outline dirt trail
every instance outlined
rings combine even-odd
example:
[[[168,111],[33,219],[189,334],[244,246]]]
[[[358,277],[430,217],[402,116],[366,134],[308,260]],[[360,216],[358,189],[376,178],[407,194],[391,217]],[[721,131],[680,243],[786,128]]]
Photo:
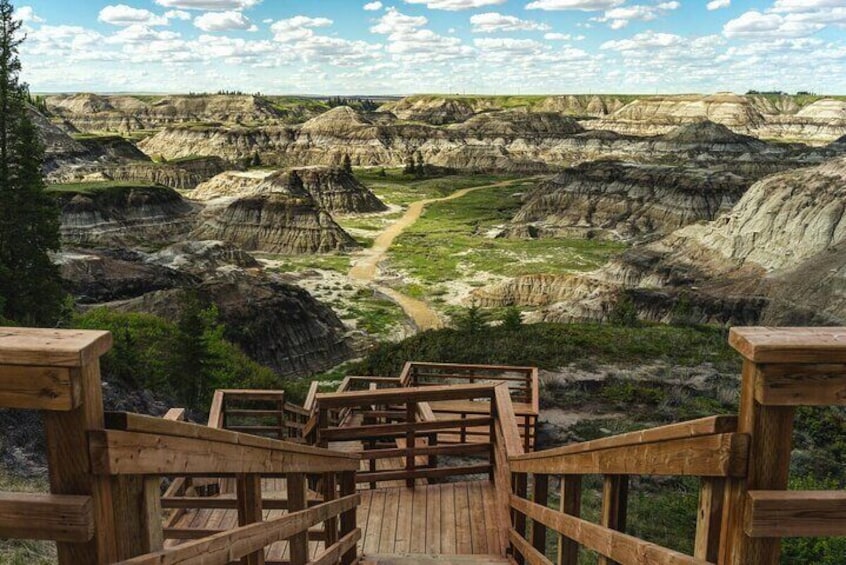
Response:
[[[379,272],[379,264],[384,258],[395,239],[418,220],[426,206],[430,204],[458,199],[474,191],[511,185],[527,179],[505,181],[462,189],[445,197],[426,199],[411,203],[403,216],[398,220],[384,229],[375,239],[373,245],[362,253],[349,271],[348,276],[356,281],[373,284]],[[399,304],[420,330],[443,328],[443,323],[439,316],[426,302],[413,298],[381,285],[375,284],[375,288]]]

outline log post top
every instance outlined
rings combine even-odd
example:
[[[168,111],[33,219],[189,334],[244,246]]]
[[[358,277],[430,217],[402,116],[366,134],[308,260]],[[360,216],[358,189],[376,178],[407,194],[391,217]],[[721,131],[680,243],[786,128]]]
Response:
[[[729,344],[746,359],[755,363],[792,363],[807,364],[830,363],[846,363],[846,327],[826,327],[818,328],[796,327],[738,327],[730,329]]]
[[[48,367],[80,367],[95,361],[112,347],[112,335],[105,331],[42,329],[0,327],[0,365],[22,365]]]

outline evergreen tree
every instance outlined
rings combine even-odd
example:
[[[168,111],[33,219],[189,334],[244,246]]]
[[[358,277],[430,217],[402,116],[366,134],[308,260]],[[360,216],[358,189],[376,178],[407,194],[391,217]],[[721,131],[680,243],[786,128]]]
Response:
[[[256,151],[253,156],[251,162],[251,166],[256,167],[260,167],[262,164],[261,158],[258,152]]]
[[[416,151],[416,163],[415,167],[414,172],[416,176],[421,177],[425,176],[425,165],[421,151]]]
[[[416,170],[414,154],[410,152],[406,158],[403,173],[407,175],[414,175]]]
[[[522,315],[519,309],[515,306],[510,306],[505,311],[502,317],[502,327],[508,331],[518,331],[522,326]]]
[[[473,334],[478,334],[488,328],[487,316],[485,314],[475,301],[470,306],[456,314],[452,319],[453,324],[456,329],[462,332]]]
[[[14,8],[9,0],[0,0],[0,293],[2,308],[0,316],[31,325],[46,325],[54,323],[62,305],[62,294],[58,270],[47,254],[60,248],[58,208],[54,200],[46,194],[42,173],[44,150],[29,112],[29,93],[27,85],[19,81],[20,65],[18,49],[23,40],[18,36],[22,23],[14,19]]]
[[[349,155],[350,154],[345,154],[343,158],[343,168],[347,173],[352,174],[353,170],[352,169],[351,159]]]

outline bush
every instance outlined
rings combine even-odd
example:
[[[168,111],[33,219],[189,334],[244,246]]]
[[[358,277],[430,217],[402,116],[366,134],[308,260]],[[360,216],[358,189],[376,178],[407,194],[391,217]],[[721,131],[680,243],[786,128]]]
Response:
[[[112,331],[114,342],[112,350],[104,356],[102,367],[104,379],[119,382],[133,389],[148,389],[172,398],[186,408],[207,410],[213,391],[218,388],[281,388],[281,381],[273,371],[252,361],[238,347],[223,339],[223,327],[216,321],[216,309],[203,307],[196,303],[186,307],[179,323],[175,324],[149,314],[116,312],[105,308],[96,309],[74,317],[71,325],[76,328]]]

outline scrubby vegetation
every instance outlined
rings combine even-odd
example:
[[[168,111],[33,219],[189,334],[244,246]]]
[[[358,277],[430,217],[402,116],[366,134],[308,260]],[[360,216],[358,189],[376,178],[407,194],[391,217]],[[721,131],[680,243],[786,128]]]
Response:
[[[273,371],[252,361],[237,347],[223,338],[224,327],[217,321],[217,311],[213,306],[205,307],[194,298],[188,296],[179,320],[176,324],[148,314],[115,312],[104,307],[74,316],[69,325],[76,328],[106,330],[113,332],[114,348],[102,359],[104,380],[117,382],[131,389],[148,389],[173,400],[182,406],[200,411],[207,411],[214,390],[220,388],[280,388],[284,383]]]

